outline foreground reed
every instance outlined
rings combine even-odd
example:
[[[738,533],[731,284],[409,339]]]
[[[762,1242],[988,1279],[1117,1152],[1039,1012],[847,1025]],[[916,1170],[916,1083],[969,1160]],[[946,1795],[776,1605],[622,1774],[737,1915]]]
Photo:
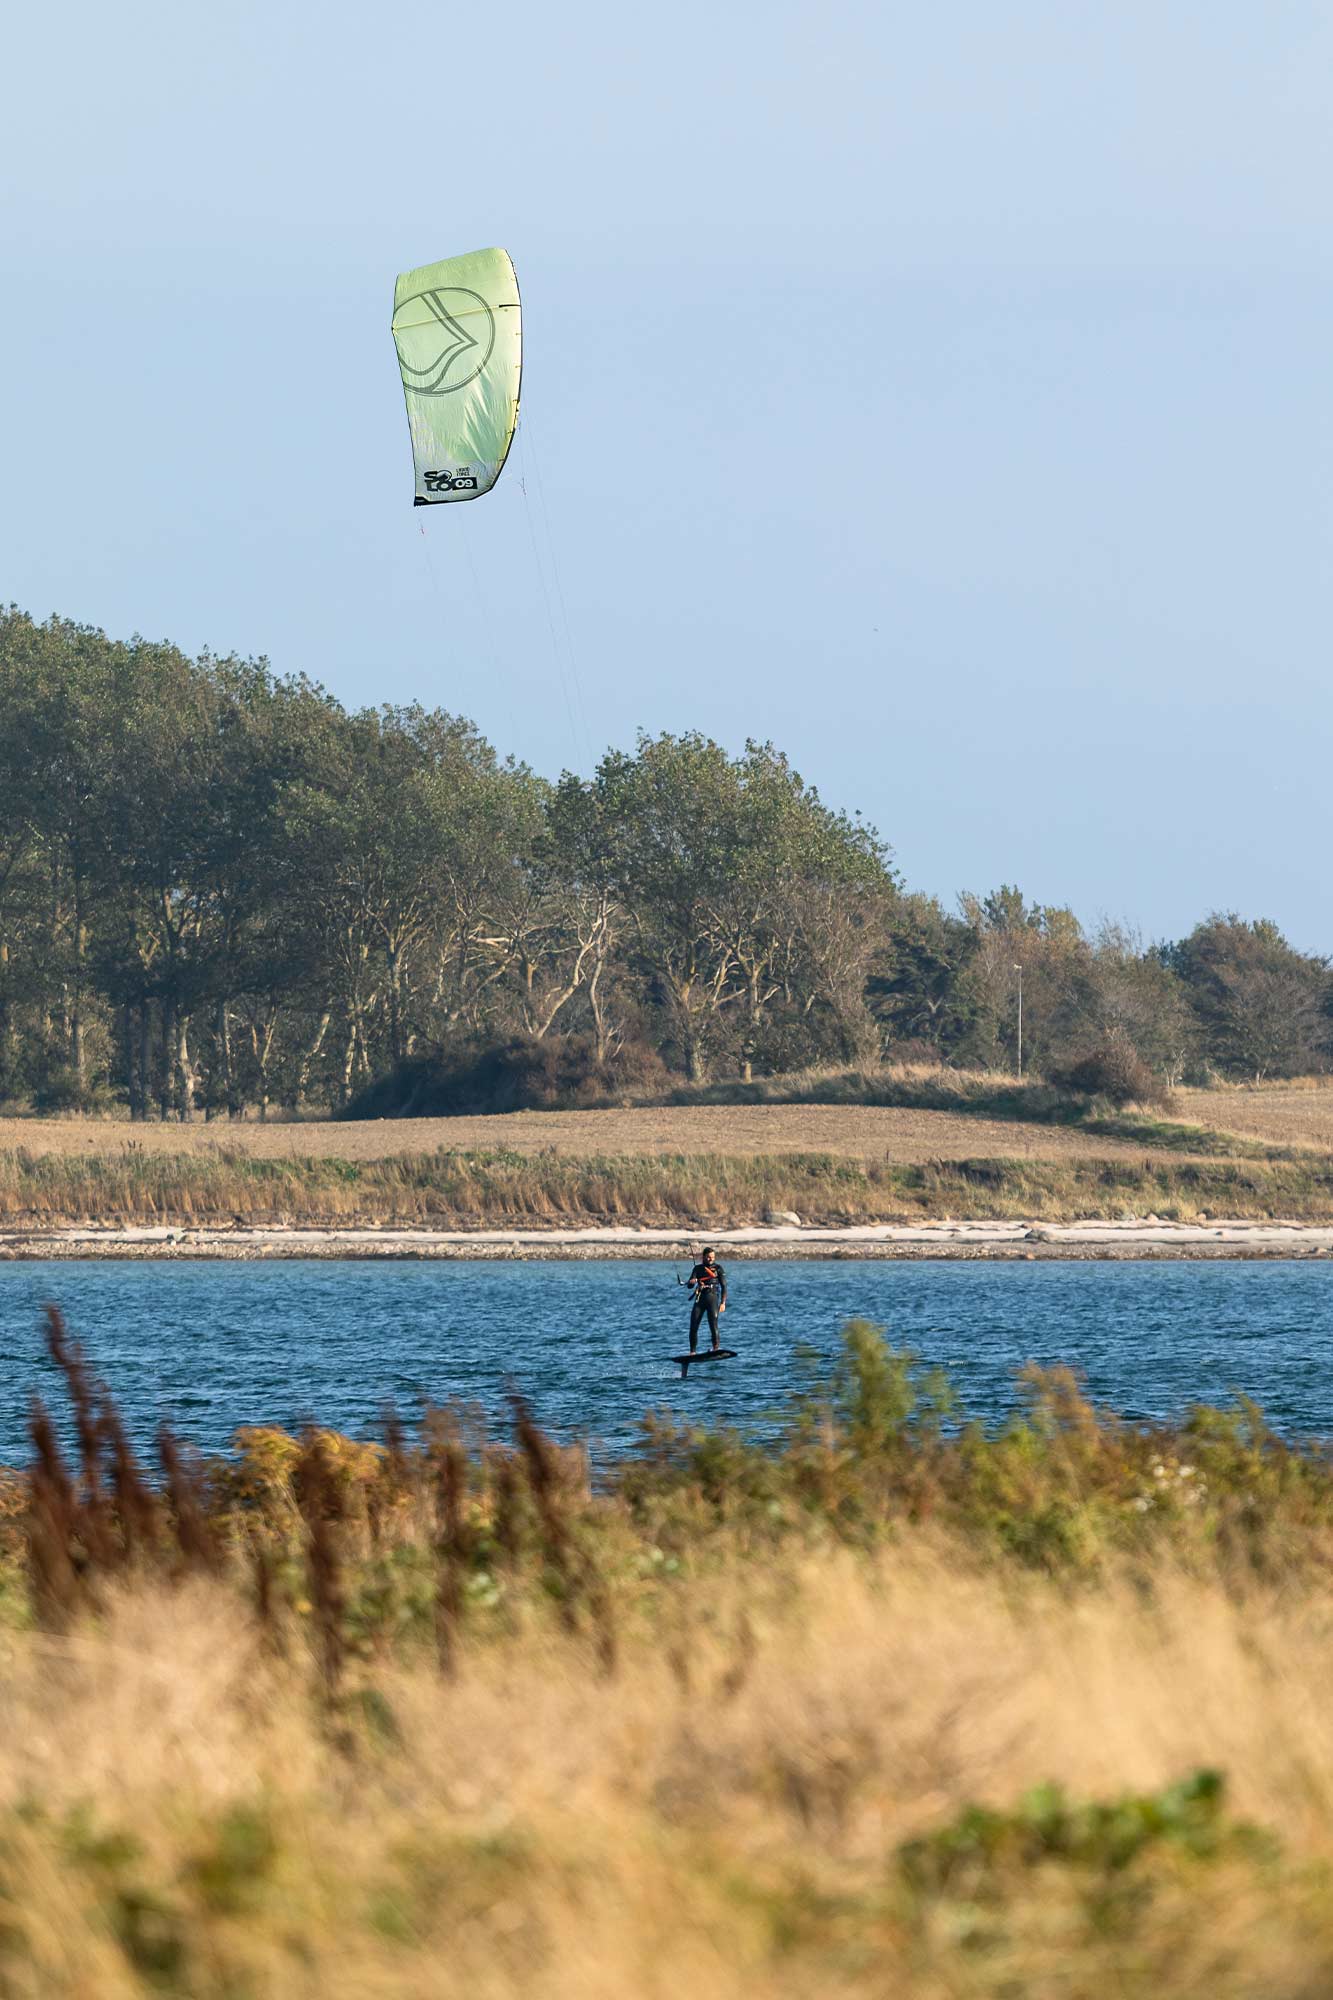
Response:
[[[1333,1667],[1333,1469],[1322,1449],[1278,1440],[1252,1407],[1200,1412],[1173,1430],[1130,1427],[1088,1405],[1067,1373],[1031,1373],[1023,1414],[994,1435],[961,1424],[947,1383],[853,1323],[837,1374],[796,1398],[780,1448],[651,1422],[637,1454],[599,1486],[582,1451],[554,1444],[516,1397],[511,1436],[488,1437],[468,1410],[435,1411],[412,1441],[389,1416],[382,1444],[251,1429],[227,1459],[202,1464],[167,1436],[157,1482],[132,1465],[107,1390],[54,1317],[50,1348],[70,1391],[77,1462],[64,1460],[48,1412],[35,1410],[33,1468],[7,1491],[0,1677],[9,1725],[0,1744],[0,1993],[20,1995],[554,1995],[778,1994],[1317,1996],[1333,1986],[1333,1719],[1322,1696]]]

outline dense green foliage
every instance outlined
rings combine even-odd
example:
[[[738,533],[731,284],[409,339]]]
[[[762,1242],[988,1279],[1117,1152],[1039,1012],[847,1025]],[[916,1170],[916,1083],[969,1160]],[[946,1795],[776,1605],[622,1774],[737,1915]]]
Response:
[[[1258,1076],[1322,1067],[1330,1045],[1328,968],[1294,951],[1271,924],[1213,917],[1180,946],[1149,950],[1115,929],[1089,939],[1069,911],[1029,905],[1015,889],[962,900],[957,915],[904,890],[874,829],[828,807],[772,745],[753,743],[734,758],[700,735],[641,737],[633,752],[609,751],[591,778],[548,781],[497,753],[465,719],[415,707],[348,712],[311,681],[275,677],[264,661],[186,657],[168,644],[112,642],[96,629],[0,613],[0,1099],[51,1110],[122,1101],[137,1118],[307,1103],[341,1109],[384,1077],[400,1077],[377,1111],[420,1097],[423,1074],[449,1104],[483,1102],[489,1075],[504,1102],[577,1102],[638,1087],[667,1068],[694,1081],[904,1055],[1013,1068],[1017,967],[1022,966],[1028,1066],[1065,1069],[1122,1098],[1195,1071]]]

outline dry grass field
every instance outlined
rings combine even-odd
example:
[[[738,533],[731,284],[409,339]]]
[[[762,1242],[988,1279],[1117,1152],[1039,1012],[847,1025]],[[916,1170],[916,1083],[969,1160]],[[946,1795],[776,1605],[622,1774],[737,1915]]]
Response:
[[[1061,1161],[1111,1156],[1142,1157],[1142,1143],[1085,1134],[1075,1129],[949,1112],[876,1106],[768,1104],[514,1113],[502,1116],[368,1121],[141,1123],[84,1119],[0,1118],[0,1150],[73,1156],[121,1153],[131,1147],[150,1154],[180,1156],[223,1148],[262,1159],[314,1158],[371,1161],[448,1149],[479,1151],[496,1149],[530,1156],[552,1151],[573,1158],[812,1154],[910,1164],[931,1160],[997,1157]]]
[[[1199,1216],[1322,1221],[1333,1215],[1333,1087],[1318,1082],[1179,1093],[1162,1112],[1121,1111],[1011,1078],[940,1070],[810,1073],[737,1088],[750,1102],[706,1102],[730,1087],[718,1084],[683,1104],[403,1120],[152,1123],[83,1119],[0,1118],[0,1220],[19,1227],[97,1221],[230,1225],[242,1219],[266,1224],[377,1223],[445,1227],[583,1226],[611,1222],[719,1227],[762,1221],[769,1210],[791,1210],[809,1222],[846,1224],[933,1216],[1126,1219],[1153,1214],[1187,1222]]]
[[[1283,1145],[1304,1146],[1333,1151],[1333,1077],[1308,1079],[1206,1090],[1182,1089],[1173,1094],[1169,1115],[1213,1129],[1233,1132]]]

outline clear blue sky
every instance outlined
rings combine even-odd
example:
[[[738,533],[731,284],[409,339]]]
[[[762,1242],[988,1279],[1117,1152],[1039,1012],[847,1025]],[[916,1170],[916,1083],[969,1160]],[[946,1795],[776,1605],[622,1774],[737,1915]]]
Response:
[[[221,6],[69,3],[8,18],[0,147],[0,599],[182,644],[255,654],[320,678],[347,703],[416,699],[472,715],[494,740],[552,775],[646,729],[704,727],[730,748],[772,737],[832,802],[862,809],[892,841],[910,883],[943,894],[1017,880],[1029,895],[1176,935],[1212,906],[1276,916],[1302,946],[1333,949],[1328,840],[1333,313],[1333,9],[1286,0],[784,5],[783,0],[403,8],[226,0]],[[472,506],[414,511],[407,432],[388,321],[396,270],[495,241],[514,254],[525,298],[524,441],[495,494]]]

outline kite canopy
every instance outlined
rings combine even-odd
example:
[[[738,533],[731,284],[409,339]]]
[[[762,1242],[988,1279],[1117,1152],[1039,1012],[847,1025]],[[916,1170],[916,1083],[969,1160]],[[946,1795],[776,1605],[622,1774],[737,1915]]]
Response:
[[[416,506],[474,499],[492,488],[507,458],[517,420],[521,372],[521,313],[517,282],[511,260],[505,250],[493,247],[406,272],[397,277],[392,325],[404,388],[415,464]]]

